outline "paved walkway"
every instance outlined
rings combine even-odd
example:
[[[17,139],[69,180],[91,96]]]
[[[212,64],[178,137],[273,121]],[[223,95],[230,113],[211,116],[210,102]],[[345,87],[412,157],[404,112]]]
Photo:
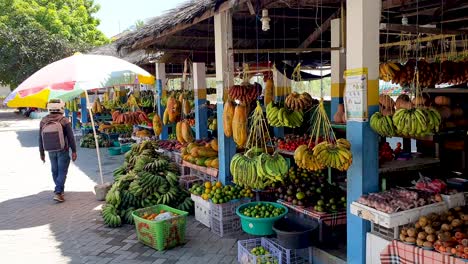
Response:
[[[219,238],[202,225],[190,218],[187,228],[187,244],[169,251],[158,252],[137,242],[133,226],[111,229],[104,226],[100,216],[101,202],[96,201],[92,191],[95,184],[99,182],[98,170],[95,150],[87,149],[79,149],[77,162],[71,164],[66,185],[66,203],[56,204],[52,199],[53,182],[51,178],[49,161],[44,164],[40,160],[37,144],[38,120],[26,119],[11,112],[0,110],[0,161],[0,263],[132,263],[156,263],[160,264],[183,263],[236,263],[237,249],[235,238]],[[106,151],[102,151],[105,180],[112,181],[112,171],[123,160],[123,156],[109,157]]]

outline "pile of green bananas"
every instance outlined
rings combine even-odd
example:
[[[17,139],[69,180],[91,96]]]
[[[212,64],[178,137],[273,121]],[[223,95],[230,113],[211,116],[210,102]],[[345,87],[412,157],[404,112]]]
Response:
[[[270,125],[274,127],[289,127],[293,128],[300,127],[303,121],[303,111],[292,111],[284,107],[280,107],[270,102],[266,108],[266,112],[267,120]]]
[[[381,112],[376,112],[371,116],[370,121],[370,125],[373,130],[381,136],[386,137],[392,137],[396,135],[396,129],[393,123],[393,121],[392,116],[386,115],[388,116],[384,116]]]
[[[262,153],[256,156],[250,157],[249,154],[242,154],[238,153],[233,156],[230,165],[230,171],[233,176],[233,182],[240,187],[248,187],[261,190],[275,182],[282,181],[284,176],[288,173],[288,164],[284,157],[279,154],[270,155],[266,153]]]
[[[396,129],[398,135],[401,135],[411,137],[420,137],[425,136],[438,131],[441,123],[441,117],[439,113],[436,109],[430,107],[428,108],[399,109],[398,109],[393,116],[393,123]]]
[[[76,99],[74,99],[65,103],[65,108],[69,110],[71,112],[76,112],[80,111],[78,107],[78,105],[76,101]]]
[[[133,145],[130,151],[125,154],[125,161],[122,166],[114,170],[114,177],[115,181],[108,193],[106,197],[106,204],[103,208],[102,214],[105,224],[111,227],[116,227],[124,223],[133,224],[133,219],[130,213],[137,209],[148,207],[159,204],[164,204],[185,211],[193,211],[193,202],[190,198],[190,193],[179,186],[179,167],[166,156],[158,153],[154,149],[158,147],[158,143],[153,141],[143,141],[142,143]]]
[[[154,95],[152,91],[148,90],[144,91],[141,91],[140,94],[140,100],[139,105],[142,107],[149,107],[147,108],[153,107],[154,99]]]

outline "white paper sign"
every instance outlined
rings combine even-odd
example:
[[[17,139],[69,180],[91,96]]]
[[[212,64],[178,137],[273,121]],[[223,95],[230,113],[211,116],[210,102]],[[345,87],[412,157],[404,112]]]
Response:
[[[367,83],[368,79],[367,68],[360,69],[354,69],[345,71],[345,81],[344,102],[347,121],[351,121],[364,122],[368,121],[368,115],[367,92]]]

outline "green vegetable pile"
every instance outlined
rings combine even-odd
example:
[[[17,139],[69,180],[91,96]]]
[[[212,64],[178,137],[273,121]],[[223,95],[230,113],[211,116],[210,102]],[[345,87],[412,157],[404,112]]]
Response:
[[[96,146],[94,136],[93,134],[87,134],[83,136],[80,141],[80,147],[85,148],[96,148]],[[111,143],[101,135],[98,135],[97,134],[99,147],[110,147]]]

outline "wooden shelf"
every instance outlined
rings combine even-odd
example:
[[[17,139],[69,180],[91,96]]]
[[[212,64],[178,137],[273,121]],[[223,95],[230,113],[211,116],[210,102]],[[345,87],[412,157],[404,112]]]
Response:
[[[452,88],[448,87],[450,88],[427,88],[423,90],[424,92],[431,93],[468,93],[468,87],[466,88]]]
[[[433,158],[427,158],[417,157],[419,158],[414,158],[410,160],[396,160],[388,162],[383,163],[379,170],[379,174],[392,173],[406,171],[419,170],[436,166],[440,164],[440,160]]]
[[[211,176],[213,177],[217,177],[218,175],[218,169],[205,167],[197,165],[191,163],[186,161],[182,161],[182,166],[190,168],[201,172]]]

